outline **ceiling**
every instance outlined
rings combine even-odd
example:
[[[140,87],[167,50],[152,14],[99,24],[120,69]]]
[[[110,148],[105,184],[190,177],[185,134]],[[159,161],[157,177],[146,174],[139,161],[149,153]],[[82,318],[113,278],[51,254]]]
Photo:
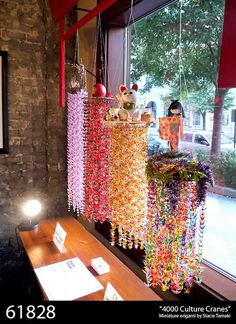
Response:
[[[119,0],[113,4],[108,7],[103,13],[104,18],[105,22],[108,22],[116,25],[123,26],[127,25],[130,17],[130,7],[132,3],[132,0]],[[140,19],[152,12],[169,4],[176,0],[133,0],[133,6],[134,4],[133,13],[133,17],[136,21],[136,19]],[[57,21],[64,17],[73,7],[80,3],[78,0],[48,0],[52,15],[53,19]],[[109,0],[107,1],[102,0],[98,0],[98,4],[102,2],[109,2]]]
[[[108,8],[103,14],[105,22],[115,25],[123,27],[127,25],[129,20],[130,20],[130,10],[131,0],[119,0]],[[153,12],[177,0],[134,0],[133,2],[134,6],[132,15],[135,20],[136,20],[140,19]]]

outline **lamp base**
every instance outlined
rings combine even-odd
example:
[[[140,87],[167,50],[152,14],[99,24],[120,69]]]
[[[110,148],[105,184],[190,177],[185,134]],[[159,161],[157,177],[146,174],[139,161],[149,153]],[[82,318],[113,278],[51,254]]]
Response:
[[[31,219],[31,221],[27,221],[23,222],[18,226],[18,230],[21,231],[28,231],[36,229],[38,226],[38,221],[36,220],[32,221]]]

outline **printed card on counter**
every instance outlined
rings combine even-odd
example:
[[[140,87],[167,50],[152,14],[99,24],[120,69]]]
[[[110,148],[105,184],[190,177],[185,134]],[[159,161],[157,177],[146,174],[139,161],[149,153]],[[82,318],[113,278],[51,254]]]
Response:
[[[104,300],[105,301],[119,301],[123,300],[122,298],[110,283],[109,281],[108,283],[105,291]]]
[[[55,231],[53,237],[53,241],[56,246],[60,252],[61,253],[66,252],[66,250],[64,246],[64,244],[67,233],[58,222],[57,222]]]

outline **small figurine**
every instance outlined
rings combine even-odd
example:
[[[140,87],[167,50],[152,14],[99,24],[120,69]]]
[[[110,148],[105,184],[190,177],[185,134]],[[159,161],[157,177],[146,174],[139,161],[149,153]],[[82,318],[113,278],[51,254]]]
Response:
[[[183,108],[181,104],[178,100],[173,100],[168,109],[168,117],[179,116],[183,116],[181,117],[185,118],[185,116]]]
[[[116,121],[120,120],[119,113],[118,115],[119,109],[120,108],[111,108],[109,109],[108,109],[106,114],[104,118],[105,121]]]
[[[169,144],[169,148],[171,153],[177,152],[179,149],[179,142],[183,137],[183,122],[182,117],[184,118],[185,117],[182,105],[181,104],[178,100],[173,100],[168,109],[168,117],[163,117],[159,118],[159,128],[160,138],[164,140],[168,140]]]
[[[141,121],[144,122],[149,123],[153,123],[155,122],[154,117],[152,114],[151,108],[147,108],[147,107],[143,109],[141,116]]]
[[[128,120],[136,121],[140,121],[141,117],[141,110],[139,109],[138,102],[138,95],[137,91],[138,89],[138,85],[134,84],[131,89],[129,89],[124,85],[119,86],[120,96],[117,96],[118,102],[119,100],[120,112],[119,110],[120,119],[130,121]]]
[[[132,119],[130,115],[129,111],[123,108],[119,108],[119,117],[120,121],[132,121]]]

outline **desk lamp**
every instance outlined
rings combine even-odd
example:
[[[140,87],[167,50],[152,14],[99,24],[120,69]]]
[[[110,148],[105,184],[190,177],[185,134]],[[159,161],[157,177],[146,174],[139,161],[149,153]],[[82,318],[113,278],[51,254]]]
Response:
[[[40,202],[37,200],[30,200],[24,204],[22,210],[24,214],[28,217],[28,220],[25,221],[19,225],[19,230],[22,231],[26,231],[35,229],[38,225],[38,219],[37,221],[34,217],[38,215],[40,212],[42,207]]]

